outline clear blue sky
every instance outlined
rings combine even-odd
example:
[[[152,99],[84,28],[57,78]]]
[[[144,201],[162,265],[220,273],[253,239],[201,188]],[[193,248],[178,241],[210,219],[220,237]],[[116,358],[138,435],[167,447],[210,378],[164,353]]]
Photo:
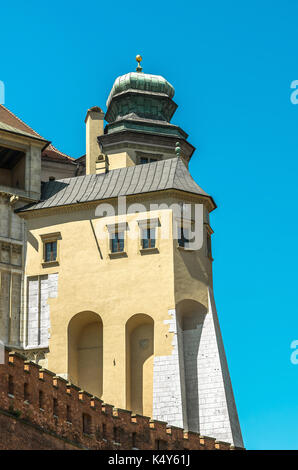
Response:
[[[84,121],[86,110],[95,104],[103,108],[115,77],[135,69],[135,54],[142,53],[144,71],[164,75],[176,88],[175,100],[179,106],[173,121],[189,132],[189,141],[197,147],[191,166],[191,172],[198,183],[215,198],[219,208],[212,215],[215,295],[245,444],[249,449],[298,448],[298,366],[290,363],[290,343],[298,337],[297,264],[298,136],[298,106],[290,102],[290,83],[298,77],[298,46],[297,31],[298,3],[294,0],[270,0],[243,2],[227,0],[195,1],[106,2],[90,0],[86,2],[53,0],[49,2],[15,0],[1,3],[1,42],[0,79],[6,84],[6,105],[61,150],[77,158],[85,152]]]

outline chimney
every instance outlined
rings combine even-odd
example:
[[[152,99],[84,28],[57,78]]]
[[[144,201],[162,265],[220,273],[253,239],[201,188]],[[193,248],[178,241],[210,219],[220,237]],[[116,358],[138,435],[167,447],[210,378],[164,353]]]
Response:
[[[101,152],[97,140],[98,135],[103,135],[104,131],[104,112],[99,107],[95,106],[88,110],[85,120],[86,126],[86,174],[96,174],[96,163],[99,156]]]

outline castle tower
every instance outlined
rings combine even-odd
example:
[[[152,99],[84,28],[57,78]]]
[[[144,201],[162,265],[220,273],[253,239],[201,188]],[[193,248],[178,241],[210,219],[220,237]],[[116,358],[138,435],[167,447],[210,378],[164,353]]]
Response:
[[[170,122],[177,106],[173,100],[174,88],[163,77],[143,73],[138,55],[139,64],[136,71],[117,78],[109,95],[105,117],[107,124],[103,133],[103,111],[98,107],[89,108],[86,119],[87,129],[86,175],[43,184],[40,202],[23,207],[17,214],[27,221],[28,236],[26,265],[27,319],[24,324],[28,339],[33,335],[31,326],[42,314],[43,308],[47,311],[49,338],[46,345],[49,349],[44,365],[91,393],[120,408],[125,408],[191,431],[214,437],[241,447],[243,443],[213,295],[210,213],[216,208],[214,201],[192,178],[188,170],[188,163],[195,149],[187,140],[187,133]],[[201,243],[193,244],[192,239],[198,216],[200,220],[198,232]]]

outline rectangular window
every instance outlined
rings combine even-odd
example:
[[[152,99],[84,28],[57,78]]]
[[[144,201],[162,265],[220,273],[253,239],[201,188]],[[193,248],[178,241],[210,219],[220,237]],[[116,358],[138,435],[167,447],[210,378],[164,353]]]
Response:
[[[13,377],[14,376],[10,375],[8,377],[8,394],[10,395],[14,395],[14,382]]]
[[[56,233],[44,234],[40,235],[43,244],[42,263],[44,263],[44,267],[47,267],[48,262],[49,263],[55,263],[55,265],[59,263],[60,240],[62,239],[61,234],[60,232],[54,232]]]
[[[142,249],[155,248],[156,243],[155,234],[155,228],[151,228],[147,227],[148,228],[143,228],[141,229],[142,245]]]
[[[182,226],[180,229],[178,229],[180,233],[178,233],[178,244],[179,246],[184,248],[187,247],[190,240],[189,239],[189,229]]]
[[[153,157],[139,157],[139,163],[141,164],[145,164],[159,161],[159,158]]]
[[[67,405],[66,414],[67,416],[66,417],[67,421],[71,423],[72,421],[71,413],[71,409],[70,405]]]
[[[83,422],[83,433],[87,434],[91,434],[91,416],[89,414],[85,413],[84,412],[82,416]]]
[[[28,401],[28,403],[30,398],[29,389],[29,385],[28,383],[24,383],[24,401]]]
[[[46,242],[45,245],[45,256],[44,258],[45,262],[57,261],[57,241],[52,241],[50,242]]]
[[[117,232],[111,233],[111,252],[113,253],[117,253],[124,252],[124,231],[120,231],[122,232]]]
[[[55,398],[53,398],[53,414],[54,416],[58,416],[58,400]]]
[[[43,391],[39,390],[39,408],[42,409],[43,409],[43,403],[44,405],[43,401],[44,403],[43,396]]]

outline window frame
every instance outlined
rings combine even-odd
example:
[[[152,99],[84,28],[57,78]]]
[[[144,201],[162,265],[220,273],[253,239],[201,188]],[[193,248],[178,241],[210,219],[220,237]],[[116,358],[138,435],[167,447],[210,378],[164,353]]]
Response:
[[[140,165],[156,162],[163,160],[163,155],[157,154],[150,154],[146,155],[137,155],[137,164]],[[148,161],[146,162],[142,162],[142,159],[146,159]]]
[[[57,260],[57,240],[52,240],[54,241],[45,241],[44,244],[44,262],[49,263],[49,262],[53,262]],[[49,253],[47,248],[50,244],[50,248]],[[50,255],[48,259],[48,254]]]
[[[60,232],[54,232],[56,233],[46,234],[41,234],[40,236],[42,243],[42,261],[41,263],[43,267],[48,267],[55,266],[59,265],[60,251],[60,240],[62,239],[61,234]],[[46,254],[46,245],[50,243],[56,243],[56,259],[48,260],[47,261]]]
[[[118,230],[112,233],[113,236],[112,237],[110,233],[110,252],[113,254],[119,254],[124,252],[125,242],[125,232],[121,230]],[[114,250],[114,243],[116,243],[116,250]],[[118,235],[122,234],[124,235],[120,236]]]
[[[108,235],[108,253],[110,258],[125,257],[127,256],[126,249],[127,242],[126,238],[127,226],[127,222],[123,222],[121,223],[107,224],[106,227],[107,227]],[[116,234],[120,234],[118,233],[123,233],[123,250],[121,251],[112,251],[113,243],[113,236]],[[121,238],[119,238],[118,243],[119,245],[119,240],[121,240]]]
[[[182,219],[178,217],[176,217],[174,223],[174,232],[176,236],[175,241],[176,239],[176,247],[181,250],[190,251],[196,251],[193,249],[186,245],[189,243],[189,239],[185,238],[186,242],[183,246],[179,243],[181,239],[178,235],[179,235],[179,231],[187,230],[191,231],[192,230],[195,223],[196,222],[192,219]]]
[[[139,241],[139,249],[140,253],[155,253],[159,252],[159,245],[158,228],[160,225],[159,219],[160,218],[157,217],[153,218],[148,218],[140,220],[137,221],[139,228],[140,232]],[[153,240],[153,238],[149,238],[150,242],[150,246],[146,247],[144,247],[143,242],[144,238],[143,237],[143,231],[146,230],[154,231],[154,246],[151,246],[151,240]]]

